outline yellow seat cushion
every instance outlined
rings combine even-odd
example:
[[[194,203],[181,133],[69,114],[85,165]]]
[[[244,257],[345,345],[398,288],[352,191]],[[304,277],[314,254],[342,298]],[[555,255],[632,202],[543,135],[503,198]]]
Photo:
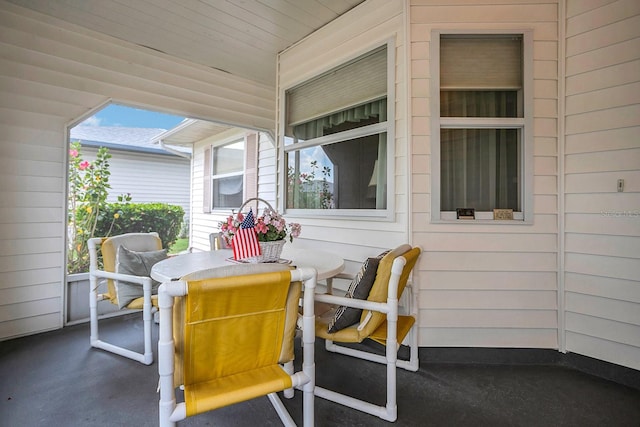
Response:
[[[292,387],[291,377],[278,365],[276,364],[233,375],[191,385],[185,385],[184,393],[188,416],[194,415],[265,395],[269,393],[281,391]]]
[[[397,328],[397,342],[400,343],[402,342],[408,333],[415,322],[415,318],[412,316],[406,316],[402,315],[398,317]],[[387,337],[387,322],[386,320],[368,337],[371,339],[383,345],[387,344],[386,343]]]
[[[143,307],[144,299],[143,297],[139,297],[130,302],[126,307],[126,308],[131,309],[142,309]],[[151,298],[152,306],[154,307],[158,307],[158,296],[156,295],[152,295]]]
[[[394,260],[399,256],[405,257],[406,263],[399,280],[397,297],[399,298],[404,290],[410,274],[421,252],[420,247],[412,248],[408,245],[402,245],[385,255],[380,261],[374,282],[367,300],[377,302],[386,302],[388,295],[388,286],[391,275],[391,270]],[[328,333],[327,326],[331,318],[330,311],[324,310],[325,314],[316,316],[316,337],[346,343],[354,343],[361,342],[377,331],[386,320],[386,314],[367,310],[363,310],[359,324],[353,325],[333,333]],[[364,327],[358,327],[365,322]]]

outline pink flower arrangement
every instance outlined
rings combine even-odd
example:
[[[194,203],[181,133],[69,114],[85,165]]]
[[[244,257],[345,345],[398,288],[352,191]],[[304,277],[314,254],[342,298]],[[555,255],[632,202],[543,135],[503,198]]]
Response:
[[[289,241],[293,241],[293,239],[299,237],[301,233],[301,225],[298,223],[293,223],[287,224],[285,219],[274,210],[267,208],[260,217],[256,218],[255,227],[259,241],[264,242],[275,241],[284,239],[289,235]],[[244,219],[244,215],[240,212],[236,217],[230,216],[224,221],[219,223],[221,235],[229,246],[233,237],[241,223]]]

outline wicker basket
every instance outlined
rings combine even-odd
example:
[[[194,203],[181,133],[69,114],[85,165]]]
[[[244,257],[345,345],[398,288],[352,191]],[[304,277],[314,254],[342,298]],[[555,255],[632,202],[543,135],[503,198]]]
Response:
[[[249,258],[244,261],[252,263],[266,263],[277,262],[280,260],[283,247],[286,242],[284,239],[281,240],[265,242],[259,242],[262,254],[258,256]]]
[[[261,255],[243,260],[250,263],[262,263],[279,262],[283,248],[286,240],[282,239],[282,240],[263,242],[259,242],[261,250]],[[250,198],[242,204],[239,210],[241,212],[244,207],[249,203],[256,200],[256,217],[258,214],[258,203],[262,202],[270,209],[275,211],[270,204],[270,203],[263,199],[259,198]]]

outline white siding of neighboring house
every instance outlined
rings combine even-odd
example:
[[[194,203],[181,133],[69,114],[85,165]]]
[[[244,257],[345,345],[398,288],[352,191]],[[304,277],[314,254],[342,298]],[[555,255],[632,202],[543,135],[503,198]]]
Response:
[[[0,34],[2,54],[0,60],[0,340],[60,328],[64,323],[66,202],[67,126],[110,100],[190,117],[217,120],[245,127],[272,128],[274,121],[274,89],[205,67],[170,58],[162,54],[86,30],[5,2],[0,2]]]
[[[583,1],[574,0],[567,3],[566,54],[566,116],[564,153],[565,189],[565,238],[564,279],[566,306],[566,347],[568,351],[634,368],[640,369],[640,26],[640,4],[637,0]],[[617,192],[617,179],[624,179],[624,192]]]
[[[408,241],[408,178],[409,160],[406,133],[407,119],[405,106],[406,102],[405,30],[403,2],[397,1],[375,1],[365,2],[284,52],[279,57],[279,96],[287,89],[358,56],[393,38],[395,45],[395,87],[389,89],[395,92],[395,156],[388,161],[395,166],[395,187],[388,191],[395,196],[395,215],[392,221],[375,221],[356,218],[351,220],[298,218],[289,216],[289,220],[302,223],[302,235],[293,244],[302,247],[311,247],[335,253],[347,260],[347,271],[355,271],[366,257],[377,255],[383,250]],[[261,153],[260,194],[267,194],[272,197],[272,192],[277,183],[270,175],[275,169],[262,170],[267,161],[266,153]],[[279,127],[283,122],[282,99],[278,100]],[[283,200],[278,200],[278,208],[282,208]],[[268,157],[269,162],[276,161],[276,157]],[[277,193],[282,194],[281,188]]]
[[[193,170],[192,193],[191,197],[192,209],[190,236],[190,242],[193,250],[204,251],[210,250],[209,234],[218,231],[218,223],[226,219],[232,210],[213,210],[210,212],[205,212],[204,205],[205,154],[205,150],[209,148],[213,145],[223,145],[243,138],[247,132],[243,129],[235,128],[210,138],[207,138],[194,144],[193,149]]]
[[[220,231],[218,225],[220,221],[224,221],[233,212],[229,209],[204,212],[203,208],[204,200],[204,169],[205,150],[215,145],[220,145],[243,138],[249,131],[237,128],[198,142],[193,147],[193,179],[191,229],[190,241],[193,249],[199,251],[210,250],[209,233]],[[266,133],[259,132],[258,151],[259,174],[257,183],[260,197],[275,207],[275,175],[269,171],[275,166],[275,155],[272,142]],[[264,205],[260,204],[258,208],[262,209]]]
[[[122,194],[130,193],[133,203],[151,203],[155,202],[172,204],[181,206],[185,212],[185,217],[189,218],[190,210],[191,160],[180,156],[147,153],[109,149],[109,153],[113,156],[109,161],[111,174],[109,180],[110,186],[108,201],[113,202],[117,201],[117,197]],[[90,161],[94,160],[98,148],[83,146],[82,151],[83,158]]]
[[[419,267],[420,307],[420,345],[439,347],[472,347],[559,348],[558,307],[558,181],[557,164],[558,18],[558,6],[555,1],[452,1],[411,1],[410,13],[411,53],[411,111],[413,243],[423,247],[424,253]],[[431,173],[430,167],[431,135],[439,130],[430,128],[430,109],[430,38],[433,29],[533,30],[534,157],[533,161],[534,177],[533,188],[534,216],[532,225],[518,223],[503,225],[464,223],[430,223]]]

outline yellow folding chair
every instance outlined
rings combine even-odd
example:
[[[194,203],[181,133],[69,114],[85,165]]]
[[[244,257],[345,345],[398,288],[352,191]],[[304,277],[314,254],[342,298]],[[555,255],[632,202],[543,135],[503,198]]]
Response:
[[[303,424],[311,427],[314,423],[314,387],[315,383],[313,298],[317,275],[315,269],[290,270],[287,266],[277,264],[248,266],[239,265],[192,274],[182,280],[161,284],[159,291],[160,323],[159,358],[160,390],[159,413],[160,427],[168,427],[185,418],[262,396],[268,396],[283,424],[287,426],[296,426],[276,392],[298,388],[303,390]],[[303,359],[301,370],[294,372],[293,361],[294,350],[293,345],[301,291],[301,280],[304,284],[303,304],[305,309],[303,322],[306,327],[302,335]],[[184,401],[176,403],[176,387],[183,387]]]
[[[421,248],[402,245],[376,259],[366,260],[377,267],[368,272],[370,265],[364,264],[361,272],[355,280],[364,280],[365,275],[372,275],[373,282],[365,300],[352,297],[353,289],[344,297],[327,294],[316,294],[316,336],[325,340],[325,347],[329,351],[387,365],[386,382],[387,387],[386,404],[382,406],[317,386],[315,390],[316,396],[374,415],[388,421],[397,420],[396,373],[396,366],[412,371],[417,371],[419,367],[417,333],[414,328],[417,318],[417,299],[415,293],[408,299],[410,303],[409,314],[399,315],[398,301],[405,289],[409,289],[408,280],[421,252]],[[385,346],[385,355],[342,345],[338,343],[361,343],[366,339],[371,339]],[[350,309],[362,310],[353,323],[336,330],[335,326],[343,319],[339,317]],[[409,333],[408,342],[410,355],[408,360],[399,360],[397,356],[400,345]]]

